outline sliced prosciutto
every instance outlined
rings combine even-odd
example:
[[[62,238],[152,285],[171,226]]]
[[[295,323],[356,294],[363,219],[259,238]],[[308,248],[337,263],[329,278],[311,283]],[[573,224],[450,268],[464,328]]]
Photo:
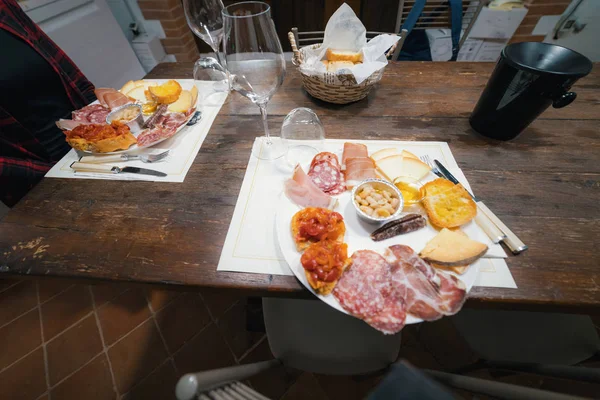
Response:
[[[160,115],[153,123],[153,127],[145,130],[137,136],[138,146],[143,147],[147,147],[153,145],[153,144],[171,137],[177,133],[179,127],[186,123],[188,118],[195,110],[195,108],[185,113],[176,113],[178,112]]]
[[[376,170],[374,161],[370,158],[366,157],[361,157],[357,158],[346,158],[346,168],[345,173],[346,187],[349,189],[355,186],[362,181],[366,179],[377,178]]]
[[[386,252],[386,259],[391,264],[392,285],[397,294],[404,299],[408,313],[424,320],[430,321],[438,319],[445,315],[452,315],[458,312],[466,300],[466,288],[463,282],[452,275],[436,270],[418,256],[410,247],[403,245],[395,245],[389,247]]]
[[[302,169],[298,164],[294,170],[293,176],[285,182],[284,192],[289,199],[296,204],[302,207],[320,207],[332,209],[337,204],[337,200],[329,196],[320,190],[319,187],[314,184],[310,178]]]
[[[117,91],[109,93],[104,95],[104,100],[108,108],[114,109],[119,107],[133,102],[129,97]]]
[[[342,157],[342,169],[344,170],[346,167],[346,160],[350,158],[368,158],[368,150],[366,145],[357,143],[345,142]]]

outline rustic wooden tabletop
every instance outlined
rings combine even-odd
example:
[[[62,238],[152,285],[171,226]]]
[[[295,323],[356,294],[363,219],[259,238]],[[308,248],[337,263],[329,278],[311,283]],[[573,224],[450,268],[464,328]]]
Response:
[[[446,141],[476,193],[530,248],[523,254],[506,259],[519,289],[473,288],[468,304],[473,306],[547,309],[586,313],[600,310],[600,254],[596,248],[600,235],[600,73],[597,68],[573,87],[579,96],[573,104],[563,109],[549,109],[518,138],[509,142],[496,142],[473,133],[467,120],[494,66],[487,63],[432,63],[415,62],[389,64],[380,85],[363,101],[339,107],[313,99],[302,89],[300,74],[290,64],[284,84],[269,103],[270,125],[275,133],[290,109],[303,106],[314,109],[321,118],[328,138]],[[249,294],[307,296],[307,292],[294,277],[221,272],[215,271],[255,137],[262,134],[257,106],[235,93],[230,101],[224,105],[183,184],[46,178],[0,221],[0,276],[17,275],[142,282],[179,287],[216,287],[243,290]],[[158,65],[147,78],[191,78],[192,63],[175,63]]]

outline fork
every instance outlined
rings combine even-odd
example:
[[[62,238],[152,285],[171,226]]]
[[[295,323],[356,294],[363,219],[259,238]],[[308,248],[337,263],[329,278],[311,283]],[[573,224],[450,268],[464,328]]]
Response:
[[[433,163],[428,155],[425,155],[420,157],[420,159],[430,167],[432,172],[439,177],[444,178],[446,178],[444,176],[435,164]]]
[[[489,218],[481,208],[479,202],[474,198],[478,211],[475,217],[475,221],[492,241],[492,242],[496,244],[506,238],[506,234]],[[441,178],[447,179],[437,166],[433,163],[428,155],[424,155],[419,158],[430,167],[432,172],[436,175]]]
[[[81,157],[80,162],[87,163],[99,163],[118,162],[122,162],[139,159],[141,161],[145,163],[152,163],[157,162],[162,160],[168,156],[170,150],[167,150],[157,154],[139,154],[133,155],[127,154],[117,155],[95,156],[87,156]]]

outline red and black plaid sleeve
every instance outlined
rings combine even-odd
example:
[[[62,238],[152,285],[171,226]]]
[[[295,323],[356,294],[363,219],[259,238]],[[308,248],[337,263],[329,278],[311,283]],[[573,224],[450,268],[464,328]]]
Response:
[[[43,147],[33,134],[25,128],[5,110],[0,105],[0,200],[9,205],[13,205],[36,183],[40,180],[51,167],[52,163]],[[81,108],[95,100],[94,87],[86,78],[74,63],[23,11],[15,0],[0,0],[0,28],[11,33],[27,43],[47,61],[60,78],[74,110]]]

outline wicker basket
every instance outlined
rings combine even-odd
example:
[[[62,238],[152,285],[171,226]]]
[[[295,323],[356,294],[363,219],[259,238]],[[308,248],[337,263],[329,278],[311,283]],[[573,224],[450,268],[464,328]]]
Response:
[[[316,76],[306,75],[300,71],[302,78],[304,87],[307,92],[314,97],[327,102],[338,104],[346,104],[358,101],[366,97],[374,85],[382,79],[384,68],[374,72],[374,73],[361,83],[357,84],[353,75],[349,74],[341,74],[337,75],[330,73],[326,73],[321,76]],[[298,50],[293,33],[289,32],[288,37],[294,54],[292,62],[295,66],[299,67],[302,63],[304,59],[304,48]],[[320,47],[320,43],[309,47],[315,49]]]

